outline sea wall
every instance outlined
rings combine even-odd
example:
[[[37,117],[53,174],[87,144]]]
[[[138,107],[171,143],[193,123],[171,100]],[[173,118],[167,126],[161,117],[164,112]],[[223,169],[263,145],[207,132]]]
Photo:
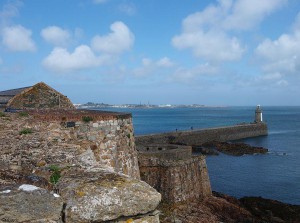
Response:
[[[140,166],[141,179],[156,189],[161,193],[163,202],[174,203],[184,201],[189,201],[203,198],[211,196],[211,190],[205,158],[204,156],[192,156],[192,148],[189,146],[159,145],[148,145],[146,146],[138,146],[139,154],[139,168]]]
[[[196,145],[201,145],[201,144],[213,141],[226,141],[235,140],[252,137],[267,135],[268,131],[266,123],[253,123],[249,124],[243,124],[231,126],[214,128],[210,128],[190,131],[181,131],[165,133],[158,134],[154,134],[139,136],[136,137],[136,144],[146,145],[147,144],[173,144]]]

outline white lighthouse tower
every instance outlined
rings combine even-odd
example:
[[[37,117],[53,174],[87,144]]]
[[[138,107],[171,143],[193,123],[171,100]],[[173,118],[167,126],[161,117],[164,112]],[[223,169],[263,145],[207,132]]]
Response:
[[[257,105],[255,112],[255,121],[253,122],[258,123],[259,123],[263,122],[262,113],[262,109],[261,111],[260,105]]]

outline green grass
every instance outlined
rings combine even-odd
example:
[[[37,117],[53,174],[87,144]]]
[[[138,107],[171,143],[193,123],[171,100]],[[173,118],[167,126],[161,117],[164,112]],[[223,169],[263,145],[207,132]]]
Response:
[[[25,134],[29,134],[33,133],[32,129],[26,128],[22,130],[18,133],[21,135]]]
[[[55,184],[57,184],[61,176],[61,170],[58,166],[54,165],[51,165],[49,168],[52,173],[50,177],[50,183]]]
[[[89,116],[83,116],[82,119],[82,121],[87,123],[94,120],[93,119],[93,118]]]
[[[6,115],[2,112],[0,112],[0,117],[5,117]]]

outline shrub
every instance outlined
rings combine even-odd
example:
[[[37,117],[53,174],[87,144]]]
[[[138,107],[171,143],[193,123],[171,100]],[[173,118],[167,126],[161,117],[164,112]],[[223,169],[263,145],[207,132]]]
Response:
[[[5,114],[2,112],[0,112],[0,117],[5,117]]]
[[[52,165],[48,168],[51,169],[49,170],[53,172],[50,177],[50,183],[55,184],[57,184],[61,176],[61,170],[58,166],[54,165]]]
[[[22,130],[19,132],[20,135],[25,134],[29,134],[33,133],[32,129],[26,128]]]
[[[89,116],[83,116],[82,119],[82,121],[87,123],[88,122],[89,122],[93,120],[93,118]]]

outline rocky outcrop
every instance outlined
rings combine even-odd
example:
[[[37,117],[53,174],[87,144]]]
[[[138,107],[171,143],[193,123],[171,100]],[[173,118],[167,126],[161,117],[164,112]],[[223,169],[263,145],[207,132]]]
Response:
[[[32,185],[26,184],[18,185],[2,187],[0,189],[0,222],[6,223],[11,222],[20,222],[43,223],[57,223],[62,222],[63,200],[60,196],[54,193],[51,193],[44,189]]]
[[[240,201],[245,208],[253,214],[256,218],[261,219],[262,219],[262,221],[278,223],[285,222],[300,222],[300,205],[293,205],[287,204],[274,200],[269,199],[265,199],[261,197],[245,197],[240,199]]]
[[[106,172],[108,170],[94,169],[93,172],[73,171],[67,171],[60,180],[57,186],[62,197],[65,199],[66,203],[65,213],[66,223],[81,223],[94,221],[97,222],[112,220],[117,219],[122,216],[128,217],[151,212],[157,207],[161,199],[161,195],[154,189],[144,182],[130,178],[124,175],[120,175],[113,172]]]
[[[204,147],[208,147],[210,149],[215,149],[218,151],[229,155],[240,156],[247,154],[266,154],[268,151],[268,149],[261,147],[250,146],[250,145],[244,143],[238,142],[239,143],[229,142],[209,142],[211,143],[206,143],[202,146]]]
[[[160,219],[162,223],[178,222],[183,223],[218,223],[222,222],[231,223],[238,223],[242,222],[245,223],[252,222],[253,218],[250,212],[240,206],[236,204],[233,204],[222,198],[212,196],[201,200],[195,200],[188,202],[182,202],[174,204],[164,203],[160,204],[159,209],[162,213]]]

